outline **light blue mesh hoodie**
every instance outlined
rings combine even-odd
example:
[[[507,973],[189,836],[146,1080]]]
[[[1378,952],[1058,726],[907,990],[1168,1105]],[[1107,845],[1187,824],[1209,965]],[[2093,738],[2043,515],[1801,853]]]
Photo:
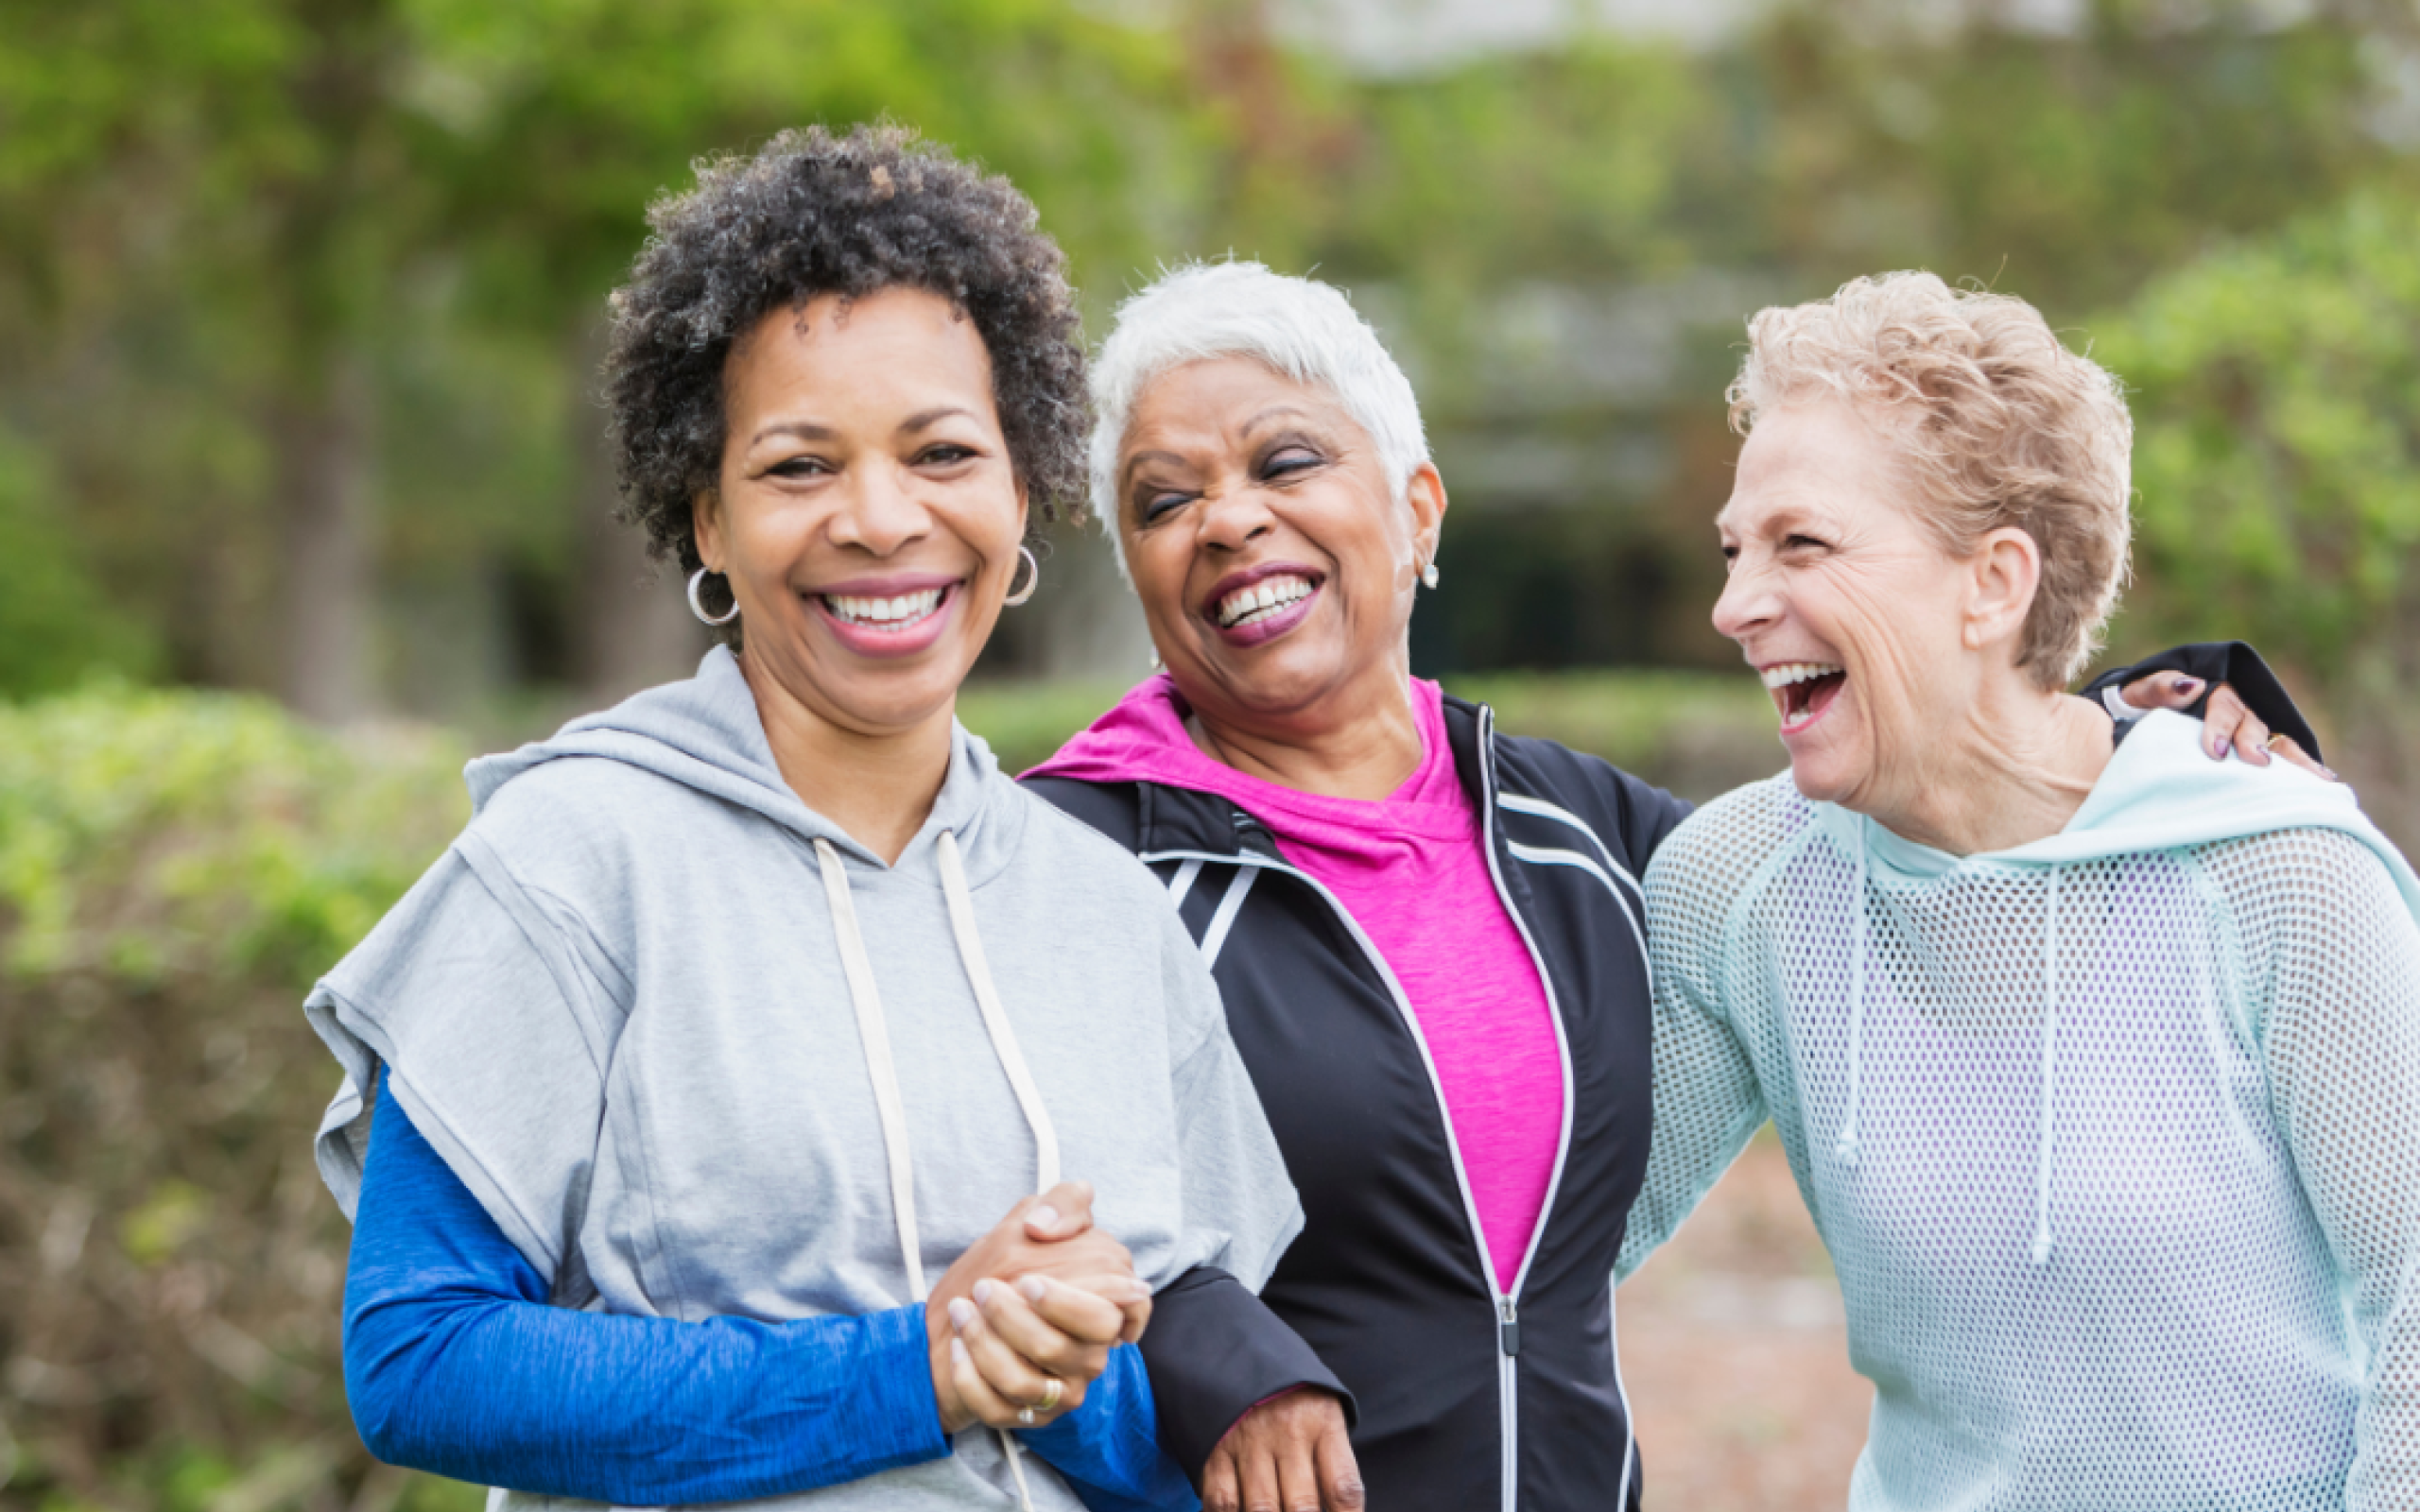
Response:
[[[2013,850],[1960,858],[1912,844],[1845,810],[1803,799],[1785,774],[1709,804],[1665,843],[1646,879],[1657,1005],[1654,1148],[1620,1263],[1625,1275],[1670,1233],[1769,1116],[1841,1278],[1854,1363],[1877,1389],[1870,1433],[1849,1492],[1858,1512],[2420,1509],[2420,882],[2343,790],[2287,766],[2208,762],[2191,720],[2160,713],[2143,720],[2064,832]]]

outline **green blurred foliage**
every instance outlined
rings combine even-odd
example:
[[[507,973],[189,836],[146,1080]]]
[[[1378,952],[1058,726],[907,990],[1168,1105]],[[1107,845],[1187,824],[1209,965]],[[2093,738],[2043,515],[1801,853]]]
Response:
[[[2339,690],[2379,657],[2412,668],[2420,655],[2420,202],[2372,193],[2271,236],[2216,250],[2152,283],[2114,318],[2093,324],[2094,353],[2128,382],[2135,418],[2136,565],[2140,579],[2131,621],[2169,632],[2209,624],[2214,607],[2314,690]]]
[[[178,692],[98,689],[0,709],[0,1341],[9,1401],[0,1420],[0,1503],[210,1509],[343,1504],[369,1470],[345,1412],[337,1355],[345,1226],[319,1183],[307,1139],[334,1084],[329,1057],[302,1025],[296,1007],[306,984],[365,933],[441,849],[468,814],[452,741],[417,730],[365,731],[339,741],[258,699]],[[393,1479],[371,1485],[384,1499],[423,1494]]]
[[[300,523],[326,492],[328,438],[341,441],[337,469],[369,478],[386,577],[504,567],[561,576],[576,547],[579,455],[598,425],[589,396],[604,294],[643,240],[646,203],[688,178],[688,162],[807,121],[908,120],[1016,178],[1078,260],[1131,268],[1146,257],[1146,231],[1191,203],[1189,174],[1217,135],[1217,123],[1188,109],[1173,41],[1046,0],[935,0],[879,7],[831,0],[565,0],[505,7],[448,0],[117,0],[86,7],[0,0],[0,420],[43,438],[95,568],[182,679],[277,687],[296,632],[284,620],[312,568],[295,556]]]
[[[1470,542],[1457,593],[1564,602],[1517,635],[1441,618],[1441,666],[1728,660],[1702,618],[1715,573],[1706,527],[1729,452],[1718,397],[1745,308],[1701,322],[1663,364],[1660,392],[1508,398],[1482,361],[1509,289],[1637,286],[1716,268],[1773,299],[1817,296],[1851,274],[1914,265],[2020,292],[2064,321],[2109,305],[2224,235],[2256,233],[2371,185],[2410,180],[2411,19],[2397,8],[2327,0],[2281,20],[2273,5],[2096,0],[2070,31],[2014,26],[1990,0],[1785,2],[1734,42],[1703,54],[1582,26],[1564,45],[1366,77],[1280,39],[1257,0],[1162,0],[1134,18],[1072,0],[539,0],[505,7],[470,0],[0,0],[0,423],[39,439],[84,562],[177,679],[274,688],[296,644],[296,523],[314,498],[313,438],[347,435],[372,487],[379,581],[401,603],[440,579],[510,581],[525,619],[577,616],[581,520],[600,507],[591,393],[602,297],[641,240],[646,201],[686,180],[688,161],[804,121],[903,120],[1013,177],[1065,245],[1095,318],[1163,261],[1235,250],[1368,290],[1420,376],[1432,430],[1556,445],[1629,427],[1664,450],[1656,483],[1577,473],[1557,507],[1547,581],[1530,582],[1537,531],[1508,515],[1469,514],[1449,536],[1446,565]],[[389,634],[389,696],[408,684],[409,624]],[[1617,579],[1626,612],[1600,624],[1586,606]],[[506,675],[564,675],[538,653]],[[366,371],[371,399],[354,414],[344,397]]]
[[[40,454],[0,432],[0,699],[59,691],[98,676],[138,677],[149,668],[153,654],[141,619],[125,614],[84,567],[82,544],[60,516],[60,495]]]

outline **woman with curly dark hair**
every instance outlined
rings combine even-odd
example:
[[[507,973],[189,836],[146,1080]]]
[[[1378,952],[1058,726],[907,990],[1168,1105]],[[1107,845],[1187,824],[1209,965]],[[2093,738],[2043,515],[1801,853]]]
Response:
[[[730,629],[696,674],[468,770],[476,813],[457,844],[309,998],[308,1015],[345,1070],[319,1139],[320,1167],[356,1226],[346,1297],[345,1368],[355,1421],[379,1458],[504,1488],[510,1506],[553,1497],[643,1504],[751,1499],[880,1508],[1185,1504],[1190,1493],[1155,1444],[1150,1397],[1133,1351],[1156,1290],[1199,1272],[1260,1283],[1301,1216],[1203,965],[1163,891],[1132,857],[1011,783],[953,716],[955,695],[1002,610],[1032,592],[1028,504],[1080,499],[1084,368],[1060,254],[1016,191],[894,129],[786,134],[663,202],[616,312],[608,382],[630,514],[685,572],[699,616]]]

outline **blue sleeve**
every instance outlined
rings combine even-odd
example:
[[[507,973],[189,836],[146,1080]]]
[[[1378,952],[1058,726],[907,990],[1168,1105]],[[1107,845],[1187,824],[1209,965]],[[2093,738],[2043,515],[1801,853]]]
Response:
[[[1021,1442],[1060,1472],[1091,1512],[1193,1512],[1200,1504],[1181,1467],[1160,1449],[1154,1402],[1140,1349],[1121,1345],[1112,1351],[1107,1370],[1090,1385],[1081,1407],[1045,1427],[1020,1433]]]
[[[365,1444],[378,1459],[469,1482],[524,1491],[640,1505],[731,1501],[837,1485],[949,1453],[931,1384],[922,1306],[773,1325],[726,1317],[699,1323],[578,1312],[547,1305],[547,1285],[409,1121],[383,1080],[357,1211],[345,1297],[344,1370],[352,1412]]]

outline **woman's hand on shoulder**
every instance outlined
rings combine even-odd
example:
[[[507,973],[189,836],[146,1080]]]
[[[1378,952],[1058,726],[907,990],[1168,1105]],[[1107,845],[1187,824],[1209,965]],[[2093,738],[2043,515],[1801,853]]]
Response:
[[[1306,1385],[1254,1406],[1230,1429],[1212,1452],[1201,1480],[1203,1512],[1257,1512],[1264,1507],[1288,1512],[1361,1512],[1366,1497],[1340,1402],[1328,1391]]]
[[[926,1300],[926,1320],[934,1385],[945,1431],[954,1433],[977,1422],[1006,1428],[1039,1426],[1080,1406],[1086,1385],[1105,1369],[1111,1347],[1139,1338],[1150,1312],[1150,1289],[1136,1278],[1126,1246],[1093,1226],[1089,1185],[1068,1181],[1035,1198],[1025,1199],[955,1262]]]
[[[2204,714],[2203,749],[2215,760],[2223,760],[2231,747],[2250,765],[2268,765],[2273,753],[2331,782],[2337,776],[2304,750],[2291,736],[2272,733],[2229,684],[2222,682],[2211,690]],[[2135,709],[2188,712],[2202,694],[2202,680],[2172,671],[2151,674],[2125,684],[2120,695]]]

